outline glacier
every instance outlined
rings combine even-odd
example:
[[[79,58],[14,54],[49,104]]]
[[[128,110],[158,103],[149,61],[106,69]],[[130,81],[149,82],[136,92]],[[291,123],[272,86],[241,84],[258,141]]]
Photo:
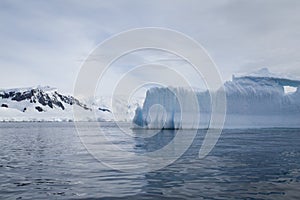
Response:
[[[259,128],[266,127],[300,127],[300,81],[276,75],[269,72],[268,69],[263,69],[257,72],[248,75],[238,76],[233,76],[231,81],[225,82],[224,86],[226,94],[226,99],[225,128],[248,128],[255,127]],[[211,96],[214,92],[211,95],[208,91],[196,92],[199,109],[200,119],[197,125],[191,123],[194,118],[185,118],[184,122],[180,117],[183,113],[192,113],[198,111],[194,107],[189,105],[189,99],[194,91],[182,88],[163,87],[161,88],[156,87],[148,90],[146,96],[145,101],[142,107],[137,108],[133,122],[133,128],[158,129],[205,128],[215,128],[209,127],[211,118]],[[290,93],[286,93],[284,89],[287,86],[296,88],[295,92]],[[179,103],[177,97],[183,97],[183,101]]]

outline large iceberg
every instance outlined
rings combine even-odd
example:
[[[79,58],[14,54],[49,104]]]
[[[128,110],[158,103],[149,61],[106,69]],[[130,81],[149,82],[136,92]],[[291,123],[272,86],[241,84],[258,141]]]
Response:
[[[284,77],[280,77],[270,73],[267,69],[263,69],[258,73],[254,73],[243,76],[233,76],[232,81],[228,81],[224,85],[226,96],[225,128],[268,127],[300,127],[300,81]],[[190,106],[190,102],[189,98],[195,93],[194,91],[181,88],[171,88],[165,87],[163,88],[153,88],[149,89],[146,95],[145,101],[142,107],[137,108],[135,116],[133,120],[134,128],[158,129],[197,128],[214,128],[209,126],[211,118],[212,101],[211,95],[208,91],[202,92],[195,92],[198,102],[199,109],[195,109],[195,106]],[[183,121],[181,117],[183,113],[192,113],[199,112],[200,116],[200,120],[196,126],[192,122],[193,118],[186,117]],[[285,87],[294,88],[294,92],[287,92]],[[179,106],[178,97],[182,99]]]

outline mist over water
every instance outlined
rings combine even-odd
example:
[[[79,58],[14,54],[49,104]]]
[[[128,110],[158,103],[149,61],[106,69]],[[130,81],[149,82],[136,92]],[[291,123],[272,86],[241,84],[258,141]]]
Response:
[[[186,153],[174,163],[160,170],[146,173],[133,173],[116,171],[102,164],[91,156],[83,146],[77,134],[73,123],[0,123],[0,199],[86,199],[91,198],[144,199],[162,198],[167,199],[285,199],[297,199],[300,195],[299,189],[300,185],[300,129],[232,129],[224,130],[217,144],[211,153],[204,159],[198,159],[199,149],[205,134],[205,130],[199,130],[195,140]],[[170,142],[176,133],[171,130],[165,130],[150,138],[140,138],[136,136],[146,130],[134,130],[133,134],[137,137],[119,137],[118,127],[111,123],[101,123],[102,128],[108,131],[111,141],[126,150],[139,153],[157,150]],[[98,130],[98,123],[81,123],[88,129]],[[120,159],[120,163],[138,163],[120,155],[116,155]],[[112,144],[102,140],[102,148],[108,148]],[[190,134],[188,129],[185,134]]]

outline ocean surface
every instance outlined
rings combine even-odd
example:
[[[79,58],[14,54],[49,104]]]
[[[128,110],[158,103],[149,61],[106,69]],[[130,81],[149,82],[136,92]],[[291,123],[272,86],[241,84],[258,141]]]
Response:
[[[210,154],[204,159],[197,158],[206,130],[199,130],[194,141],[184,155],[179,158],[173,163],[159,170],[140,173],[118,171],[105,165],[91,155],[82,143],[73,122],[55,122],[23,123],[0,123],[0,199],[300,199],[300,129],[273,128],[267,129],[240,129],[224,130],[217,144]],[[157,150],[170,143],[176,134],[175,131],[163,131],[150,138],[139,138],[139,130],[133,130],[131,137],[120,137],[120,130],[114,123],[101,123],[102,130],[107,131],[111,140],[122,148],[137,154]],[[133,158],[120,155],[116,155],[121,163],[138,163]],[[81,123],[87,130],[98,131],[99,123]],[[104,140],[98,144],[105,149],[109,149],[111,143]],[[190,135],[190,130],[185,132]]]

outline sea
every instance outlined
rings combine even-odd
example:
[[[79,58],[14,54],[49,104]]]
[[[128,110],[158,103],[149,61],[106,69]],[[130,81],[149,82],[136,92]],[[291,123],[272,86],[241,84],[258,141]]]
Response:
[[[176,130],[163,130],[147,135],[144,130],[132,130],[129,123],[126,132],[122,130],[118,124],[110,122],[101,123],[93,122],[82,122],[80,132],[75,122],[2,122],[0,126],[0,199],[122,199],[281,199],[300,199],[300,129],[294,128],[234,129],[224,129],[212,151],[205,158],[199,158],[199,152],[207,130],[197,130],[191,144],[186,141],[172,143],[177,134]],[[147,168],[147,165],[153,164],[152,160],[164,161],[164,157],[153,158],[149,159],[149,163],[135,155],[149,155],[146,153],[162,150],[164,146],[171,145],[175,151],[188,144],[182,155],[176,157],[174,161],[158,168]],[[97,146],[99,151],[113,149],[112,145],[119,148],[122,153],[114,154],[112,150],[110,154],[103,154],[101,158],[94,155],[86,141],[94,141],[93,146]],[[81,137],[92,130],[95,138],[99,130],[107,136],[98,140],[85,140]],[[186,136],[193,134],[192,130],[182,130]],[[123,170],[124,162],[129,170]],[[144,170],[138,166],[145,166]],[[129,151],[131,156],[126,156]]]

